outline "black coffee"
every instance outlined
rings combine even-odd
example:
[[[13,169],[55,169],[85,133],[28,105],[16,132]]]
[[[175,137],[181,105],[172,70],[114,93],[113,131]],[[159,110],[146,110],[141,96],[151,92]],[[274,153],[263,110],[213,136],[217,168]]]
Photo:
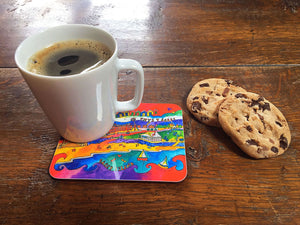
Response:
[[[28,70],[34,73],[51,76],[64,76],[81,73],[82,71],[91,69],[100,65],[106,62],[112,55],[111,51],[107,46],[100,42],[92,40],[70,40],[56,43],[34,54],[29,60],[27,67]]]

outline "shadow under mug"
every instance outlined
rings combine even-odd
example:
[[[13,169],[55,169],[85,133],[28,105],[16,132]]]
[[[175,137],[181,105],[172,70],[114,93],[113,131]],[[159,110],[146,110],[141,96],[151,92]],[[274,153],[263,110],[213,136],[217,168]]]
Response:
[[[69,24],[55,27],[48,29],[43,32],[33,35],[24,40],[18,47],[15,53],[15,60],[19,70],[45,113],[59,133],[66,139],[73,142],[86,142],[94,140],[103,136],[111,129],[114,123],[115,115],[118,112],[134,110],[138,107],[142,99],[144,88],[144,74],[143,69],[140,63],[134,60],[128,59],[120,59],[117,57],[118,51],[117,42],[110,34],[103,30],[93,26],[76,24]],[[69,40],[78,40],[81,39],[87,39],[99,41],[108,46],[113,55],[102,65],[91,70],[78,74],[67,76],[49,76],[36,74],[29,71],[26,67],[30,57],[40,50],[54,43]],[[131,70],[136,71],[136,82],[134,98],[128,101],[117,101],[118,79],[118,73],[122,70]]]

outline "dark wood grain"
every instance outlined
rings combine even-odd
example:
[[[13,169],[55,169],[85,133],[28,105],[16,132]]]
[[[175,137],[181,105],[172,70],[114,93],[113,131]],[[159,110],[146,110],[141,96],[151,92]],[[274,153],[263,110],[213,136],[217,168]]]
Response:
[[[300,171],[299,154],[300,136],[299,106],[300,70],[299,66],[278,66],[274,67],[217,67],[195,68],[145,68],[145,94],[143,102],[177,103],[183,110],[188,166],[188,177],[181,183],[164,183],[54,180],[49,175],[48,170],[59,136],[46,118],[17,69],[0,69],[0,147],[0,224],[7,224],[158,224],[300,224]],[[185,105],[185,99],[192,85],[199,80],[212,77],[219,77],[232,79],[248,90],[261,94],[280,108],[288,120],[292,134],[292,142],[287,152],[280,157],[264,160],[254,160],[246,156],[226,135],[221,129],[208,127],[196,121],[188,112]],[[132,83],[120,78],[120,100],[131,95],[130,88],[124,88]]]
[[[93,25],[107,30],[115,36],[119,44],[121,57],[137,59],[145,66],[201,66],[286,64],[299,64],[300,60],[299,5],[299,0],[249,0],[243,1],[235,0],[231,1],[201,0],[183,1],[179,0],[141,1],[95,1],[83,0],[79,2],[66,0],[60,1],[49,1],[29,0],[20,1],[10,0],[0,4],[0,28],[1,32],[0,39],[0,67],[15,67],[13,56],[18,43],[33,33],[40,31],[52,26],[68,23],[81,23]]]

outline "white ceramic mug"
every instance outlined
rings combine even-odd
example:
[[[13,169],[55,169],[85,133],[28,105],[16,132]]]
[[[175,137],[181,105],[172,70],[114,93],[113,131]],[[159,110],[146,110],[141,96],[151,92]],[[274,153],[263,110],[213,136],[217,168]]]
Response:
[[[75,142],[86,142],[94,140],[106,134],[113,127],[116,112],[133,110],[138,107],[142,99],[144,87],[144,76],[143,69],[140,63],[134,60],[128,59],[119,59],[117,56],[118,50],[116,40],[108,33],[98,28],[86,25],[73,24],[71,25],[64,25],[51,28],[43,32],[33,35],[22,42],[17,49],[15,53],[15,61],[22,75],[49,119],[60,134],[66,139]],[[60,41],[73,40],[79,39],[90,39],[100,41],[110,48],[112,55],[109,60],[102,65],[89,71],[83,73],[67,76],[48,76],[36,74],[27,70],[27,64],[30,57],[37,52],[45,47]],[[131,70],[136,71],[137,76],[136,80],[135,95],[133,99],[121,102],[117,100],[118,78],[118,74],[120,70]]]

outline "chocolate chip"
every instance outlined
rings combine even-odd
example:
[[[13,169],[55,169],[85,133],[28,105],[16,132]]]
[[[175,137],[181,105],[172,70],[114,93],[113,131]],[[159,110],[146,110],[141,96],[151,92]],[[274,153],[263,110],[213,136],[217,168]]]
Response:
[[[253,99],[250,105],[250,107],[252,107],[256,105],[260,105],[258,104],[260,103],[254,100]]]
[[[251,126],[249,125],[245,127],[247,128],[246,129],[250,132],[254,131],[253,130]]]
[[[252,99],[252,101],[250,105],[250,107],[252,107],[256,105],[261,105],[259,103],[264,100],[264,98],[260,96],[257,100]]]
[[[216,96],[222,96],[218,93],[216,93]]]
[[[249,115],[246,115],[245,117],[247,120],[248,122],[249,120]]]
[[[196,100],[200,98],[197,96],[195,97],[191,100]]]
[[[265,130],[266,128],[264,120],[264,117],[258,113],[257,114],[262,123],[264,127]],[[260,133],[261,133],[261,132],[260,131]]]
[[[206,104],[208,104],[208,97],[202,96],[202,101]]]
[[[193,102],[192,105],[192,111],[194,112],[201,111],[202,107],[201,108],[201,103],[196,101],[197,102]]]
[[[231,80],[225,79],[225,83],[226,82],[229,87],[233,82],[232,80]]]
[[[199,85],[201,87],[209,87],[210,86],[209,83],[204,83]]]
[[[272,148],[271,146],[271,151],[275,153],[279,153],[277,152],[279,151],[277,147],[273,146]]]
[[[230,89],[226,87],[223,92],[222,95],[224,97],[226,97],[228,94]]]
[[[265,118],[261,115],[257,113],[257,114],[259,118],[265,127],[264,119]]]
[[[259,101],[257,102],[264,101],[264,97],[260,96],[259,97],[257,101]]]
[[[270,108],[270,104],[266,102],[264,105],[259,105],[259,109],[262,109],[263,111],[266,110],[270,111],[271,109]]]
[[[259,145],[258,142],[253,139],[250,139],[246,141],[249,145],[254,145],[258,146]]]
[[[247,96],[246,95],[241,93],[238,93],[234,96],[237,98],[247,98]]]
[[[275,122],[278,126],[282,127],[282,124],[280,122],[276,121]]]
[[[286,149],[288,146],[288,142],[287,138],[283,136],[283,133],[280,137],[279,142],[280,140],[280,147],[284,149]]]

